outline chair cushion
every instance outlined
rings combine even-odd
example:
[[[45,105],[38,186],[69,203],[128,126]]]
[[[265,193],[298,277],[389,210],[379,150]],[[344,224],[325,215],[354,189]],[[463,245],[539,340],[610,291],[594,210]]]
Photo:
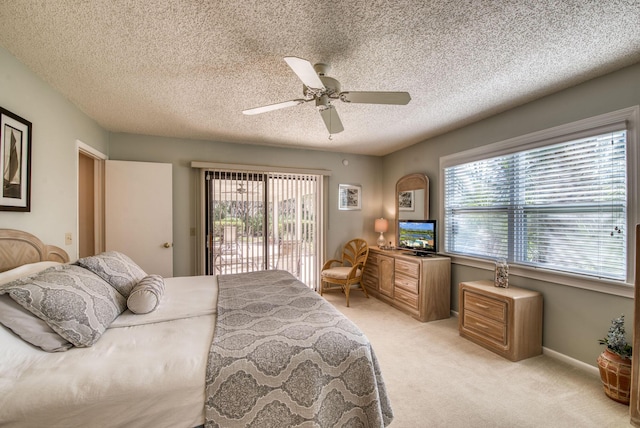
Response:
[[[346,280],[350,271],[351,271],[351,267],[347,266],[336,267],[322,271],[321,276],[324,277],[341,280]],[[361,269],[358,268],[356,272],[356,277],[361,276]]]

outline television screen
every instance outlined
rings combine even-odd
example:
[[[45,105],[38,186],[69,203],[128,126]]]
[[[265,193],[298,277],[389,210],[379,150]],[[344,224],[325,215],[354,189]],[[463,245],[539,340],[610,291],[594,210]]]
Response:
[[[397,247],[401,249],[412,250],[418,255],[424,255],[437,252],[436,220],[399,220],[398,225],[398,243]]]

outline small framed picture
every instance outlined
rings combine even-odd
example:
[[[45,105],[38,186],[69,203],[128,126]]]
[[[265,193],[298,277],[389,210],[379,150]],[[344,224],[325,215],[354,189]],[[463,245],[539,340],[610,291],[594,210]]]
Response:
[[[361,186],[344,184],[339,184],[339,210],[361,210]]]
[[[32,123],[0,107],[0,170],[3,180],[0,192],[0,210],[7,211],[17,211],[30,212],[31,150],[31,135]]]
[[[403,191],[399,192],[399,196],[398,205],[400,211],[414,211],[414,202],[415,204],[414,191],[412,190],[410,191]]]

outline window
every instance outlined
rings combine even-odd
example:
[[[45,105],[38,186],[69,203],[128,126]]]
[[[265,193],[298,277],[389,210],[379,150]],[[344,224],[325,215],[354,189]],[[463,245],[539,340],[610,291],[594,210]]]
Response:
[[[505,258],[512,264],[615,281],[629,281],[630,273],[628,231],[636,212],[630,202],[628,177],[635,176],[635,162],[631,162],[629,124],[616,116],[617,122],[610,117],[605,124],[585,121],[580,124],[583,128],[561,136],[546,132],[544,140],[527,137],[530,141],[511,141],[485,147],[487,155],[478,150],[445,158],[441,161],[444,202],[444,249],[449,254],[491,259]],[[563,129],[553,129],[560,135]]]

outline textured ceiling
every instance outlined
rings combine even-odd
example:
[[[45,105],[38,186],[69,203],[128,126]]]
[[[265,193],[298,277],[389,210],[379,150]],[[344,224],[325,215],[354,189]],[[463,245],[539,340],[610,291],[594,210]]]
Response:
[[[111,0],[71,1],[2,0],[0,8],[0,44],[108,131],[220,141],[285,146],[365,154],[382,155],[559,90],[640,61],[640,0],[493,1],[475,0],[437,1],[402,0],[329,1],[262,0],[226,1]],[[328,75],[339,80],[344,91],[409,91],[413,100],[405,106],[334,103],[346,130],[330,139],[319,114],[311,103],[253,116],[244,116],[241,110],[302,97],[302,84],[282,58],[289,55],[331,65]]]

